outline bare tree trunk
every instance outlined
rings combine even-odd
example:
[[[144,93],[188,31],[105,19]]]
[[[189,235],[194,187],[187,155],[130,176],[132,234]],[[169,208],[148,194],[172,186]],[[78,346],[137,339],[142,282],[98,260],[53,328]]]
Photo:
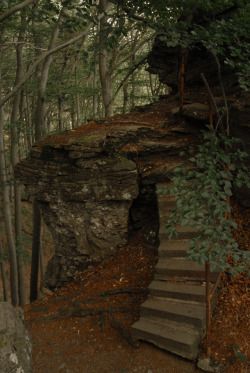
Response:
[[[136,91],[135,82],[135,73],[133,72],[131,76],[131,91],[130,96],[131,100],[130,105],[132,106],[129,108],[133,110],[135,106],[135,89]],[[135,53],[132,53],[131,58],[131,64],[132,66],[135,65]]]
[[[30,113],[28,109],[29,105],[28,99],[28,95],[25,91],[24,95],[25,105],[24,104],[25,126],[25,132],[27,144],[27,150],[28,150],[32,147],[33,139],[33,135],[31,123],[31,118]],[[32,107],[33,107],[32,103],[31,106]],[[33,102],[33,97],[32,100]],[[33,110],[32,111],[33,113]]]
[[[80,115],[80,102],[79,93],[77,93],[76,96],[76,127],[79,127],[81,123],[79,122],[81,122]]]
[[[24,306],[25,302],[24,270],[22,240],[22,226],[21,222],[22,218],[21,209],[21,191],[20,186],[14,177],[14,173],[13,171],[14,185],[15,216],[15,236],[17,251],[18,274],[19,296],[19,302],[20,306]],[[21,95],[21,91],[19,90],[14,97],[11,115],[11,160],[13,169],[19,161],[18,131],[18,118],[20,107]],[[18,42],[16,48],[16,55],[17,65],[16,72],[15,85],[21,81],[23,74],[22,49],[22,45],[25,19],[22,15],[21,28],[19,33]]]
[[[109,66],[109,53],[106,44],[107,34],[107,17],[106,15],[100,20],[99,41],[99,45],[100,49],[99,54],[99,69],[102,92],[102,95],[105,112],[105,117],[109,117],[113,114],[112,105],[112,83],[111,74]],[[100,0],[100,14],[106,11],[109,5],[108,0]]]
[[[76,92],[75,97],[76,116],[76,121],[75,126],[78,127],[80,126],[80,101],[79,94],[80,93]],[[75,60],[74,71],[75,87],[77,87],[77,56]]]
[[[94,63],[94,67],[93,80],[93,92],[94,92],[92,100],[92,109],[93,119],[97,118],[96,117],[97,109],[97,103],[96,86],[96,63]]]
[[[13,232],[12,228],[11,209],[11,205],[9,195],[9,189],[6,171],[5,149],[4,144],[4,122],[3,107],[0,107],[0,178],[1,188],[3,199],[3,213],[7,240],[9,253],[10,267],[10,274],[11,294],[12,304],[17,307],[18,303],[18,274],[17,261],[15,241]]]
[[[94,56],[94,60],[93,73],[92,84],[93,92],[92,105],[93,119],[95,119],[97,114],[97,101],[96,84],[97,66],[97,52],[95,49]]]
[[[74,101],[73,101],[71,106],[71,110],[70,112],[71,116],[71,120],[72,128],[73,130],[76,126],[75,115],[74,105]]]
[[[38,284],[39,268],[39,264],[41,241],[41,216],[38,202],[35,199],[33,202],[33,230],[32,253],[31,267],[30,288],[30,303],[36,300],[38,296]],[[35,141],[39,141],[45,134],[45,127],[46,105],[45,96],[48,80],[50,67],[53,60],[53,56],[49,55],[44,61],[40,75],[39,86],[34,118],[35,126]],[[48,49],[49,50],[54,48],[59,32],[60,16],[57,24],[52,35]]]
[[[3,295],[3,300],[7,302],[9,301],[7,285],[7,278],[4,266],[4,256],[3,247],[1,241],[0,242],[0,270],[2,283]]]
[[[58,127],[59,131],[63,131],[63,126],[62,111],[63,113],[62,107],[62,103],[63,101],[62,96],[58,96]]]
[[[30,288],[30,302],[31,302],[35,301],[38,297],[38,285],[39,263],[40,252],[41,240],[41,218],[39,206],[37,201],[35,199],[33,202],[33,221],[32,244],[32,252],[31,265]]]
[[[44,284],[44,260],[43,245],[41,240],[40,249],[40,259],[39,257],[40,261],[40,291],[42,291]],[[41,235],[43,235],[43,228],[41,231]]]
[[[128,82],[126,81],[123,85],[123,114],[125,114],[127,110],[128,104],[129,95],[128,94]]]

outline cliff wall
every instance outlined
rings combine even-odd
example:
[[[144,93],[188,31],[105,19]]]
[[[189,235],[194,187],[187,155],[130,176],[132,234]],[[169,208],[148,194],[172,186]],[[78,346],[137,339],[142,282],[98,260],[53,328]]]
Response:
[[[77,273],[115,253],[116,249],[127,242],[130,230],[144,229],[145,238],[152,241],[157,240],[158,216],[154,186],[157,181],[168,178],[175,166],[182,162],[179,153],[195,141],[195,129],[175,117],[170,111],[179,103],[171,97],[170,101],[163,99],[158,103],[136,112],[123,116],[116,116],[100,124],[94,122],[64,133],[50,136],[33,147],[29,157],[17,166],[16,175],[26,187],[29,195],[38,200],[44,220],[51,232],[55,243],[55,254],[48,266],[46,278],[47,286],[54,288],[74,278]],[[145,221],[150,218],[151,222],[147,229]]]

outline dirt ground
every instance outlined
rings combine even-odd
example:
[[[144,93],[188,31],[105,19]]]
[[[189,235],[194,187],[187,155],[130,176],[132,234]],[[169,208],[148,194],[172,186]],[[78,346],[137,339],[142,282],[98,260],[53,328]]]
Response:
[[[146,373],[177,372],[189,373],[197,371],[193,364],[159,350],[143,342],[137,348],[132,344],[129,327],[138,317],[140,303],[145,299],[147,286],[151,280],[156,256],[153,248],[143,246],[139,237],[134,237],[131,244],[121,250],[116,256],[100,266],[88,270],[75,282],[62,289],[58,290],[55,294],[48,296],[26,308],[26,321],[32,336],[33,342],[34,373],[56,372],[81,373],[116,373],[141,372]]]
[[[139,307],[147,295],[147,287],[152,278],[154,266],[157,259],[157,254],[154,248],[144,245],[139,233],[131,238],[129,245],[121,249],[116,255],[97,267],[90,268],[75,281],[64,288],[58,289],[55,293],[46,295],[40,300],[26,307],[25,312],[26,324],[32,336],[33,344],[33,361],[34,373],[131,373],[135,372],[148,373],[188,373],[199,371],[194,364],[156,348],[152,345],[141,342],[139,346],[135,346],[130,334],[130,326],[139,316]],[[225,367],[223,371],[229,373],[245,373],[250,372],[250,279],[242,274],[234,279],[224,276],[223,283],[223,288],[220,294],[214,316],[211,341],[212,356]],[[235,234],[242,248],[249,249],[250,237],[249,223],[250,219],[250,210],[243,209],[234,203],[234,215],[238,223],[239,228]]]

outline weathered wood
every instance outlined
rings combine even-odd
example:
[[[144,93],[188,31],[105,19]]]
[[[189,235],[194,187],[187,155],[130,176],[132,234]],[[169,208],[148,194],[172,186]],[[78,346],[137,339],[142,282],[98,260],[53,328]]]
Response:
[[[206,323],[206,293],[204,284],[205,278],[205,267],[190,260],[187,256],[187,250],[190,244],[191,240],[186,238],[188,234],[197,235],[197,231],[192,228],[186,227],[179,227],[177,240],[169,240],[163,229],[160,229],[160,244],[158,252],[159,259],[155,269],[154,279],[149,286],[149,295],[146,301],[142,303],[141,307],[140,318],[136,323],[132,325],[132,336],[136,339],[146,340],[160,347],[183,357],[193,360],[197,358],[199,351],[199,347],[204,331]],[[169,183],[162,183],[157,185],[158,195],[158,201],[160,220],[160,225],[163,226],[166,219],[166,211],[169,207],[173,208],[175,201],[172,196],[160,194],[160,191],[165,190]],[[218,274],[213,272],[210,275],[210,281],[214,281],[217,285]],[[214,296],[212,302],[214,307]]]

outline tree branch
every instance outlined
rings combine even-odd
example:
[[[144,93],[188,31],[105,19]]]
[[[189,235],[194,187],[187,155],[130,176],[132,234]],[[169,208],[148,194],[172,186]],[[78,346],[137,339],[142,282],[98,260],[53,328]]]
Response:
[[[113,102],[115,98],[124,84],[133,72],[137,69],[143,64],[146,62],[147,58],[147,56],[145,56],[136,64],[130,69],[124,78],[119,85],[114,94],[112,98],[112,100]]]
[[[24,1],[14,6],[6,11],[0,15],[0,22],[4,22],[3,21],[11,16],[17,12],[21,10],[25,7],[33,3],[35,4],[38,0],[24,0]]]
[[[124,5],[124,3],[120,0],[109,0],[114,4],[120,6],[122,10],[126,13],[129,18],[134,20],[137,21],[141,22],[152,28],[152,23],[146,18],[137,14],[133,13],[132,9]]]
[[[18,90],[22,87],[33,74],[38,65],[51,55],[63,49],[76,42],[82,38],[87,35],[92,25],[92,23],[90,23],[85,30],[76,36],[61,44],[41,54],[33,64],[31,65],[26,73],[20,83],[15,86],[4,98],[0,100],[0,108],[11,98],[15,95]],[[103,13],[102,13],[97,17],[99,21],[105,14]]]

